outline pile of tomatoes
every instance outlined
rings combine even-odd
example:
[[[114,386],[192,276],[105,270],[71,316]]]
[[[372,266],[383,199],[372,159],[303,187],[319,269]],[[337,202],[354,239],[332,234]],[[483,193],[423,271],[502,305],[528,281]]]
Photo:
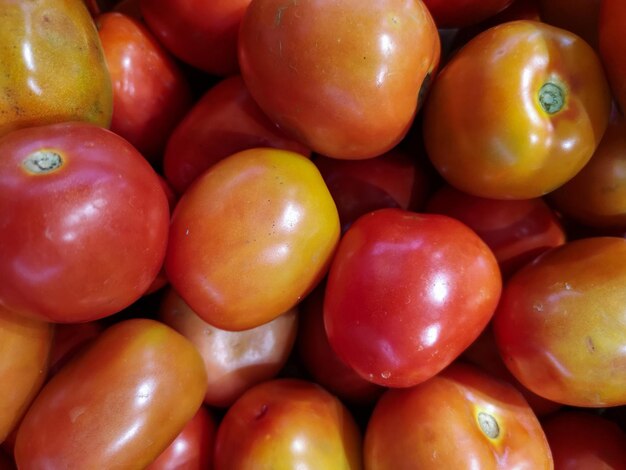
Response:
[[[626,468],[626,99],[626,3],[621,0],[224,0],[34,0],[0,5],[0,420],[0,469],[301,469]]]

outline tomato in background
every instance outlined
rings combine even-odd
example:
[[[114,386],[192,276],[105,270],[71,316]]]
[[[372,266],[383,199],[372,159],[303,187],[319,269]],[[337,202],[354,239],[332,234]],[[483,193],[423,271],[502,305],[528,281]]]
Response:
[[[254,468],[271,468],[275,470],[289,470],[299,468],[312,468],[346,470],[362,469],[362,438],[353,417],[340,400],[316,384],[298,379],[277,379],[262,383],[250,389],[236,402],[229,409],[219,425],[216,437],[214,470],[236,470]]]
[[[477,233],[493,252],[499,264],[503,277],[507,278],[517,270],[543,252],[550,248],[564,244],[566,240],[566,235],[557,215],[541,198],[518,200],[506,200],[488,199],[470,195],[457,190],[449,185],[445,185],[434,193],[427,202],[426,207],[427,212],[443,214],[457,219],[464,223]]]
[[[0,304],[21,314],[50,321],[68,323],[95,320],[118,312],[138,299],[156,278],[164,258],[167,242],[169,219],[168,203],[157,174],[131,144],[114,133],[91,124],[74,122],[17,130],[0,139],[0,195],[0,217],[3,227],[0,236]]]
[[[324,302],[324,323],[331,346],[342,360],[364,378],[380,385],[394,387],[408,387],[428,379],[448,365],[478,337],[493,315],[501,292],[501,275],[494,255],[484,242],[468,227],[455,219],[442,215],[417,213],[399,209],[380,209],[361,217],[347,230],[340,242],[329,272]]]
[[[66,365],[43,388],[29,409],[18,430],[15,448],[15,459],[19,468],[143,468],[159,456],[180,432],[201,406],[206,386],[206,377],[201,357],[193,345],[181,335],[160,322],[146,319],[134,319],[119,322],[105,330],[85,353]]]
[[[508,383],[501,381],[470,365],[455,363],[430,380],[410,388],[388,390],[376,404],[366,430],[364,444],[365,467],[369,470],[430,469],[511,469],[524,468],[536,470],[553,468],[551,453],[539,421],[520,393]]]
[[[440,44],[438,33],[430,14],[421,1],[389,0],[363,2],[359,0],[303,2],[278,0],[252,0],[242,21],[239,42],[239,60],[242,76],[252,96],[269,118],[286,132],[319,154],[337,158],[358,159],[380,155],[398,144],[408,131],[439,62]]]
[[[569,180],[589,161],[607,128],[611,107],[611,96],[600,60],[592,48],[574,34],[539,22],[519,20],[490,28],[469,41],[443,68],[434,83],[424,108],[424,140],[429,157],[442,176],[454,187],[472,195],[497,199],[528,199],[546,194]]]
[[[55,375],[70,359],[79,354],[98,337],[105,327],[101,322],[95,321],[87,322],[63,324],[55,324],[54,339],[50,352],[50,364],[48,372],[48,377]]]
[[[169,183],[177,193],[182,194],[195,179],[219,160],[243,150],[259,147],[279,148],[310,156],[311,151],[303,145],[287,136],[265,116],[248,92],[241,76],[235,75],[221,81],[209,89],[197,102],[176,128],[167,142],[164,158],[164,173]]]
[[[110,129],[130,142],[150,161],[154,164],[160,163],[167,139],[177,124],[191,107],[192,101],[191,89],[178,65],[162,47],[145,26],[133,18],[118,12],[107,12],[96,17],[96,24],[113,86],[113,112]]]
[[[572,241],[548,251],[513,275],[505,286],[500,303],[493,320],[495,338],[505,364],[521,383],[535,393],[553,401],[573,406],[590,407],[616,406],[626,404],[626,376],[622,372],[626,365],[626,239],[615,237],[594,237]]]
[[[543,22],[565,29],[574,33],[581,37],[593,47],[597,49],[598,45],[599,11],[603,0],[537,0],[540,8],[540,15]]]
[[[603,0],[600,7],[598,29],[599,50],[614,96],[621,110],[622,114],[626,112],[626,29],[623,27],[626,22],[626,3],[621,0]]]
[[[438,28],[459,28],[469,26],[485,20],[495,15],[509,6],[514,0],[423,0],[431,14]]]

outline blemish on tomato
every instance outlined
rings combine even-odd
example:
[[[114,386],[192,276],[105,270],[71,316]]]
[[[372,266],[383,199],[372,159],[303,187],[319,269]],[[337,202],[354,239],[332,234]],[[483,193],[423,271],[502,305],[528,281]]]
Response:
[[[48,149],[41,149],[43,150],[38,150],[30,154],[23,160],[22,165],[28,172],[36,174],[43,174],[52,172],[63,166],[63,159],[61,154],[56,151]]]

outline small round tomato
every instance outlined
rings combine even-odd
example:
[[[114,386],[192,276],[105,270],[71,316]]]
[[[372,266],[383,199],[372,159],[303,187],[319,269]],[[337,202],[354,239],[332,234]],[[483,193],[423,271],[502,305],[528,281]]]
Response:
[[[599,29],[598,33],[599,49],[608,78],[615,98],[621,108],[622,112],[626,112],[626,29],[624,25],[626,21],[626,3],[622,0],[603,0],[600,7],[599,18]]]
[[[546,194],[571,179],[590,159],[606,129],[611,109],[611,95],[600,60],[592,48],[573,33],[534,21],[520,20],[502,24],[489,29],[472,39],[448,62],[435,81],[424,108],[424,140],[429,157],[442,176],[454,187],[470,194],[495,199],[528,199]]]
[[[382,154],[397,144],[409,130],[431,75],[435,73],[440,56],[440,43],[436,27],[428,11],[421,1],[389,0],[366,2],[359,0],[334,1],[252,0],[242,21],[239,44],[239,59],[242,75],[252,96],[274,123],[316,152],[326,156],[350,159],[366,158]]]
[[[411,386],[430,378],[452,362],[475,340],[488,323],[497,305],[501,289],[501,275],[494,255],[484,242],[468,227],[455,219],[442,215],[416,213],[399,209],[381,209],[360,217],[346,232],[340,242],[329,272],[324,301],[324,320],[329,342],[340,358],[364,378],[380,385],[395,387]]]
[[[431,13],[438,28],[459,28],[475,24],[491,17],[503,10],[511,4],[514,0],[423,0]]]
[[[494,332],[500,352],[507,367],[523,385],[537,394],[553,401],[569,405],[591,407],[626,405],[626,375],[622,373],[626,365],[626,239],[615,237],[593,237],[573,241],[548,251],[513,275],[505,286],[501,300],[493,320]]]
[[[539,421],[520,393],[508,383],[498,380],[470,365],[456,363],[429,380],[414,387],[387,391],[376,404],[366,428],[364,444],[365,468],[373,470],[420,469],[428,470],[453,469],[498,469],[505,470],[522,468],[553,470],[553,464],[549,447]]]
[[[325,275],[339,238],[339,219],[334,202],[318,170],[308,158],[293,152],[267,148],[257,148],[243,151],[223,159],[198,178],[181,197],[173,214],[165,265],[167,276],[172,285],[193,311],[208,323],[225,330],[241,330],[253,328],[272,320],[296,305]]]

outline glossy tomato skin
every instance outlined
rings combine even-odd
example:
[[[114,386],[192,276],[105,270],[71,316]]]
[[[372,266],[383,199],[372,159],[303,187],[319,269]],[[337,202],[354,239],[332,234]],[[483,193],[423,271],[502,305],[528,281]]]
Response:
[[[617,424],[599,415],[580,410],[564,410],[545,419],[542,424],[545,433],[551,448],[556,470],[595,469],[622,469],[626,464],[626,435]]]
[[[427,152],[434,165],[450,184],[463,191],[478,196],[497,199],[528,199],[548,193],[572,178],[590,159],[606,129],[611,109],[611,96],[602,66],[596,53],[588,44],[572,33],[536,21],[518,20],[493,27],[475,37],[448,62],[435,81],[424,109],[424,138]]]
[[[296,305],[325,275],[339,238],[339,220],[335,204],[318,170],[309,159],[296,153],[277,149],[257,148],[243,151],[227,157],[208,170],[182,195],[173,214],[165,266],[171,284],[190,307],[207,322],[221,329],[232,330],[250,329],[272,320]]]
[[[424,0],[438,28],[459,28],[469,26],[492,17],[510,5],[514,0]]]
[[[568,405],[588,407],[614,406],[626,404],[626,377],[621,372],[626,365],[626,288],[626,239],[615,237],[593,237],[574,241],[548,251],[516,273],[505,286],[500,304],[493,320],[496,342],[506,365],[522,384],[537,394],[554,401]]]
[[[18,431],[15,450],[15,458],[19,468],[143,468],[159,456],[193,416],[201,405],[206,385],[206,378],[201,358],[194,346],[181,335],[160,322],[146,319],[124,320],[108,328],[84,354],[69,363],[47,383],[31,406]]]
[[[199,176],[219,160],[245,149],[260,147],[269,147],[289,150],[309,157],[311,152],[304,145],[290,138],[277,128],[261,110],[251,97],[240,75],[235,75],[224,79],[209,89],[197,102],[175,129],[168,141],[164,157],[164,174],[175,191],[180,194]]]
[[[0,364],[0,443],[2,443],[16,426],[39,391],[44,382],[48,368],[50,352],[53,340],[53,326],[49,323],[23,317],[0,306],[0,356],[2,360]]]
[[[437,68],[440,52],[439,36],[431,16],[422,2],[399,0],[380,0],[364,3],[359,0],[307,2],[272,0],[253,0],[247,10],[241,25],[239,44],[239,59],[242,75],[252,96],[272,121],[295,138],[322,155],[348,159],[368,158],[379,155],[395,146],[407,133],[419,106],[420,90]]]
[[[399,209],[380,209],[359,218],[343,236],[332,263],[328,278],[324,302],[324,320],[329,342],[340,358],[366,379],[383,386],[408,387],[430,378],[452,362],[479,335],[494,313],[501,292],[501,275],[494,255],[484,242],[467,226],[450,217],[434,214],[420,214]]]
[[[113,113],[110,129],[130,142],[148,159],[155,164],[160,162],[167,139],[175,127],[192,105],[192,96],[190,87],[185,76],[169,54],[157,41],[149,30],[137,20],[119,12],[106,12],[95,18],[98,32],[113,85]]]
[[[168,203],[156,173],[142,156],[125,140],[109,131],[91,124],[74,122],[17,130],[0,139],[0,147],[3,157],[0,163],[0,213],[3,229],[0,233],[0,279],[0,303],[19,313],[51,321],[68,323],[94,320],[116,313],[138,299],[148,288],[158,273],[165,255],[169,218]]]
[[[249,390],[236,402],[229,409],[218,428],[215,445],[214,470],[237,470],[251,468],[271,468],[277,470],[288,470],[296,468],[318,468],[343,470],[362,469],[362,440],[360,432],[351,414],[341,401],[315,383],[297,379],[277,379],[257,385]]]
[[[373,411],[365,433],[364,448],[365,469],[369,470],[440,469],[444,468],[465,469],[554,469],[551,454],[545,435],[537,418],[518,391],[508,383],[498,380],[474,367],[466,364],[456,363],[429,380],[412,388],[389,390],[381,397]],[[484,427],[482,423],[493,425]]]

